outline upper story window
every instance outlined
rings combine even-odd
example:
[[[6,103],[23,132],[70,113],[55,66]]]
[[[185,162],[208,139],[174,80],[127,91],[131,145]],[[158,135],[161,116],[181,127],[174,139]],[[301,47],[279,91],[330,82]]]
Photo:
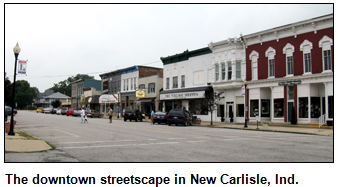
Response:
[[[252,76],[252,80],[257,80],[258,78],[258,71],[257,67],[259,66],[257,66],[259,55],[260,54],[256,51],[252,51],[249,56],[249,58],[251,61]]]
[[[225,63],[223,63],[221,64],[222,76],[222,80],[225,80],[226,76],[226,72]]]
[[[130,90],[129,89],[129,79],[126,79],[126,91]]]
[[[170,86],[169,82],[170,84],[169,79],[170,78],[166,78],[166,89],[169,89],[169,84]]]
[[[232,74],[232,66],[231,62],[228,62],[228,80],[231,80]]]
[[[185,75],[182,75],[181,78],[181,87],[185,87]]]
[[[241,77],[241,63],[242,62],[238,61],[236,63],[236,79],[240,79]]]
[[[134,90],[133,84],[134,86],[133,82],[133,78],[130,79],[131,83],[130,86],[131,84],[131,90]]]
[[[177,77],[173,77],[173,87],[171,88],[178,88],[178,77],[176,76]]]
[[[293,75],[294,64],[293,59],[294,46],[289,43],[283,48],[283,54],[287,55],[286,56],[286,75],[290,76]]]
[[[331,47],[333,44],[333,40],[327,36],[324,36],[319,42],[319,47],[323,49],[322,50],[323,71],[331,71],[332,69],[332,64],[331,51]]]
[[[136,91],[136,78],[134,78],[134,88]]]
[[[311,51],[313,47],[312,43],[310,41],[306,40],[304,40],[304,41],[300,46],[300,51],[303,51],[303,62],[304,74],[307,73],[311,73],[312,71],[311,55]]]
[[[274,48],[270,47],[269,47],[265,53],[265,55],[268,59],[268,77],[273,78],[275,77],[275,59],[274,59],[276,52]]]
[[[218,81],[219,81],[219,64],[216,64],[215,67],[215,80]]]
[[[149,83],[148,86],[148,93],[155,93],[155,83]]]
[[[145,89],[145,84],[140,84],[139,87],[139,89]]]

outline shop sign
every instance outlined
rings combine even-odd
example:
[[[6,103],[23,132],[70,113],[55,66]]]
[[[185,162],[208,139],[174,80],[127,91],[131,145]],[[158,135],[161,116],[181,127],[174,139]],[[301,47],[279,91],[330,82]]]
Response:
[[[301,80],[296,80],[298,81],[292,81],[278,82],[279,87],[280,86],[291,85],[296,85],[301,84]]]
[[[161,94],[160,96],[160,100],[164,100],[179,99],[186,99],[201,98],[205,98],[205,91],[198,91],[196,92],[185,92],[179,93],[165,94]]]
[[[144,98],[145,96],[145,89],[136,89],[136,97],[139,98]]]

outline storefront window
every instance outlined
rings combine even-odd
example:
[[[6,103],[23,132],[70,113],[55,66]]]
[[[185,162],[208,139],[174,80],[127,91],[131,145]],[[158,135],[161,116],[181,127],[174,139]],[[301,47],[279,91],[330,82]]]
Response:
[[[200,115],[208,115],[207,100],[205,99],[196,99],[192,100],[189,100],[189,110],[191,114]]]
[[[311,97],[311,118],[319,118],[321,114],[320,103],[320,97]]]
[[[302,98],[299,98],[299,118],[308,118],[308,98],[306,97]]]
[[[244,104],[237,104],[236,111],[236,117],[244,117]]]
[[[261,100],[261,117],[270,117],[270,100]]]
[[[258,100],[250,100],[250,117],[254,117],[259,114],[257,113],[259,112],[258,109]]]
[[[274,117],[284,117],[284,99],[274,99]]]
[[[328,118],[333,118],[333,109],[334,105],[333,96],[328,96]]]

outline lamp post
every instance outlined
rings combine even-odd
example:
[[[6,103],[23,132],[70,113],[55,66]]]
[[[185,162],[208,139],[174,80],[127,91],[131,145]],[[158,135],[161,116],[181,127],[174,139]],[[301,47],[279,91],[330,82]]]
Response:
[[[245,123],[244,127],[247,128],[248,127],[247,124],[247,82],[245,79],[244,83],[245,89],[245,112],[244,110]]]
[[[117,118],[119,118],[120,113],[119,104],[119,98],[120,92],[118,90],[118,114]]]
[[[15,88],[16,76],[17,60],[19,54],[21,49],[20,48],[18,44],[18,42],[15,47],[14,46],[13,50],[15,57],[15,66],[14,73],[13,90],[13,94],[12,107],[11,116],[12,114],[10,126],[10,132],[9,130],[8,135],[12,135],[13,136],[15,135],[14,128],[14,114],[13,116],[14,112],[15,98]]]

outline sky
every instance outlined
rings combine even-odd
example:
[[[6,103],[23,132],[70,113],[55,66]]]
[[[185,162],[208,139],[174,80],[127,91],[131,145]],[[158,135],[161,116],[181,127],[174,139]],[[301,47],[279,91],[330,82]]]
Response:
[[[15,80],[27,80],[31,87],[37,87],[41,93],[59,82],[77,74],[87,74],[100,81],[100,74],[137,65],[150,66],[164,68],[160,58],[181,53],[186,50],[190,51],[206,47],[211,42],[221,41],[231,37],[239,37],[241,33],[245,35],[284,25],[333,13],[333,4],[328,4],[6,4],[4,10],[4,51],[5,71],[11,82],[13,81],[15,59],[13,51],[13,47],[18,43],[21,49],[18,60],[27,60],[27,75],[18,74]]]

